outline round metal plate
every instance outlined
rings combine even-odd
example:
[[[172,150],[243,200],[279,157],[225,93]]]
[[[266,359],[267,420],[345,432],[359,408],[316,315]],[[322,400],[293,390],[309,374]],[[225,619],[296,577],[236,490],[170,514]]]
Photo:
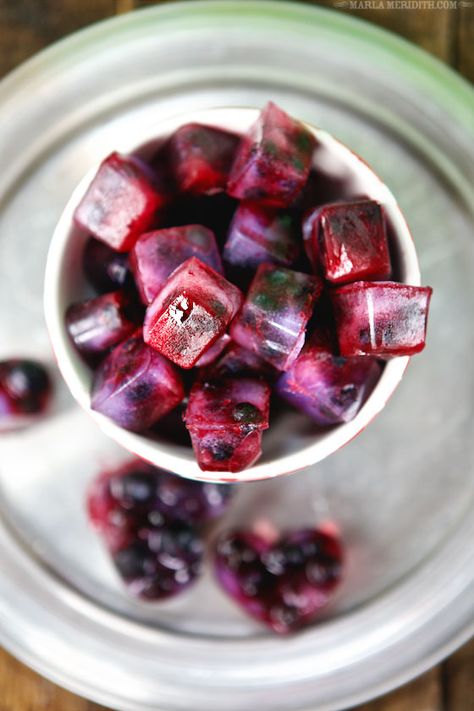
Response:
[[[96,160],[124,142],[135,141],[162,117],[217,106],[259,106],[271,98],[296,115],[331,132],[367,160],[395,194],[411,228],[420,259],[423,282],[434,287],[428,348],[411,362],[404,381],[382,415],[358,439],[313,469],[281,480],[246,485],[240,489],[224,526],[265,516],[286,527],[330,518],[340,525],[349,550],[345,582],[337,598],[320,623],[289,639],[276,639],[243,616],[216,587],[209,574],[184,596],[161,605],[144,606],[127,599],[87,521],[83,508],[84,487],[97,471],[126,457],[73,402],[58,377],[56,406],[51,415],[27,431],[0,436],[0,640],[21,659],[64,686],[116,709],[170,711],[289,711],[342,709],[380,693],[416,675],[456,647],[473,632],[474,601],[473,362],[474,260],[472,186],[474,158],[472,92],[462,80],[431,58],[396,38],[343,15],[291,3],[191,2],[153,8],[106,22],[73,36],[36,57],[7,78],[0,87],[0,129],[3,172],[0,176],[0,358],[23,352],[52,361],[42,313],[42,280],[51,232],[73,187]]]

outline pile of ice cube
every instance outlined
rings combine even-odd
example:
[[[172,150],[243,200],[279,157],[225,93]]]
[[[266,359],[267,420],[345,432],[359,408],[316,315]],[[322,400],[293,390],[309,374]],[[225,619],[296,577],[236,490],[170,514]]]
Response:
[[[236,472],[252,465],[261,454],[262,432],[268,428],[271,391],[309,415],[321,427],[352,420],[377,382],[386,358],[416,353],[423,348],[431,289],[391,282],[392,272],[383,208],[372,200],[318,204],[318,185],[311,173],[316,138],[305,126],[269,102],[247,134],[241,136],[213,127],[193,123],[179,128],[147,163],[137,157],[114,153],[104,160],[75,212],[75,224],[92,236],[84,252],[83,269],[99,296],[70,306],[66,314],[67,329],[78,350],[94,369],[90,406],[129,430],[146,433],[173,409],[186,406],[183,418],[202,470]]]

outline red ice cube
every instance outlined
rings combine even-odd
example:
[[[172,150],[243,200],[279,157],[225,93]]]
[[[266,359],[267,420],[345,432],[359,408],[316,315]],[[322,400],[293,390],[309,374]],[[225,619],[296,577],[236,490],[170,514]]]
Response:
[[[313,153],[316,143],[314,136],[303,124],[291,117],[270,101],[264,108],[257,120],[242,139],[229,178],[227,190],[231,196],[244,200],[261,200],[277,206],[289,206],[302,190],[307,180],[311,166]]]
[[[253,464],[261,454],[261,432],[268,428],[270,388],[265,382],[248,378],[236,379],[229,378],[221,380],[198,382],[192,387],[185,416],[186,426],[190,434],[199,465],[203,470],[238,472]]]
[[[317,266],[321,265],[325,278],[332,283],[345,283],[366,278],[386,278],[390,275],[391,267],[384,218],[381,206],[375,201],[368,200],[350,203],[337,203],[316,208],[308,213],[302,226],[306,250],[311,262]]]
[[[411,355],[420,351],[424,348],[429,307],[432,291],[431,287],[421,287],[392,282],[371,282],[361,281],[335,289],[332,293],[332,299],[337,328],[340,353],[345,356],[362,355],[366,354],[383,357]]]
[[[170,166],[179,190],[197,195],[202,194],[210,195],[224,190],[226,185],[229,172],[240,139],[236,134],[217,128],[196,123],[191,123],[180,127],[170,138],[168,148]]]
[[[165,203],[165,197],[158,192],[147,169],[138,159],[114,152],[103,161],[74,214],[74,219],[77,224],[118,252],[124,252],[131,249],[139,235],[149,229],[155,217],[155,212]]]
[[[147,311],[144,326],[144,340],[152,347],[181,367],[187,369],[193,367],[205,352],[226,331],[227,327],[239,309],[242,301],[242,296],[240,290],[211,268],[193,256],[185,262],[173,272]]]

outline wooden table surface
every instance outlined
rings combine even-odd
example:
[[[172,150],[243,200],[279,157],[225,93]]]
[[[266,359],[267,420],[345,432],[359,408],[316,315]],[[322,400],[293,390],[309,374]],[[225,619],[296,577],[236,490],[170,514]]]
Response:
[[[48,44],[97,20],[156,3],[142,0],[0,0],[0,76]],[[456,9],[382,9],[383,0],[363,0],[356,5],[367,8],[354,10],[341,9],[398,33],[454,67],[468,79],[474,82],[474,3],[456,2]],[[444,662],[410,683],[391,693],[370,703],[357,707],[357,711],[474,711],[474,639]],[[0,650],[0,711],[106,711],[103,707],[73,695],[35,674],[4,651]],[[324,1],[313,3],[332,7],[334,2]]]

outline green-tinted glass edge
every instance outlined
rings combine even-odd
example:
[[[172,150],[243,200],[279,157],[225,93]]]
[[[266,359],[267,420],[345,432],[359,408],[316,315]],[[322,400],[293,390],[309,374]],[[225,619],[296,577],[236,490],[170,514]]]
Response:
[[[348,41],[363,41],[391,59],[394,64],[403,65],[410,69],[410,79],[425,92],[429,88],[441,101],[443,106],[453,109],[452,102],[456,102],[456,117],[470,133],[474,133],[474,91],[470,84],[452,69],[436,58],[402,38],[369,22],[331,9],[282,0],[184,0],[180,2],[144,8],[131,13],[106,19],[82,29],[44,49],[14,70],[0,82],[0,93],[6,98],[9,91],[15,91],[22,82],[53,65],[71,59],[75,52],[98,40],[110,38],[112,26],[115,40],[117,30],[129,32],[149,28],[150,23],[172,23],[176,29],[205,24],[211,19],[217,20],[232,19],[234,25],[237,19],[249,18],[266,23],[275,21],[296,24],[300,33],[309,34],[314,33],[314,22],[318,23],[319,29],[345,34]]]

